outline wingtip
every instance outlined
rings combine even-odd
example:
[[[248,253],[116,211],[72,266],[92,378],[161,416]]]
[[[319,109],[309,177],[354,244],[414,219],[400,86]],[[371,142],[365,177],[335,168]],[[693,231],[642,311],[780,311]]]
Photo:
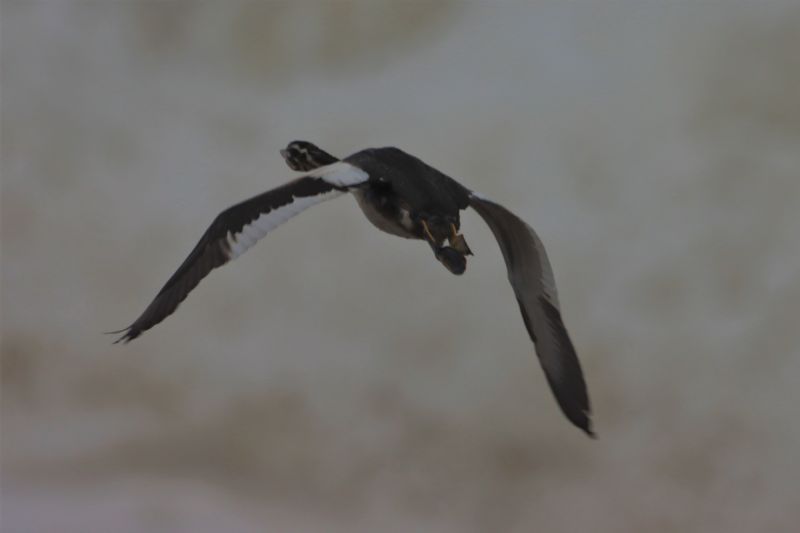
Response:
[[[596,440],[598,437],[595,431],[592,416],[591,407],[587,405],[584,408],[580,409],[580,414],[575,418],[568,416],[569,420],[586,434],[589,438]],[[587,396],[587,403],[588,401],[588,394]]]
[[[593,427],[592,421],[590,417],[590,413],[586,411],[582,411],[580,416],[572,416],[566,411],[564,411],[569,421],[575,426],[584,432],[589,437],[593,439],[597,439],[597,435]]]
[[[111,344],[120,344],[118,343],[126,344],[132,340],[137,335],[132,335],[132,327],[128,327],[119,330],[102,332],[104,334],[109,335],[113,335],[124,334],[116,340]]]
[[[588,420],[586,426],[581,428],[587,435],[589,437],[594,440],[598,440],[598,437],[592,426],[592,424],[591,420]]]

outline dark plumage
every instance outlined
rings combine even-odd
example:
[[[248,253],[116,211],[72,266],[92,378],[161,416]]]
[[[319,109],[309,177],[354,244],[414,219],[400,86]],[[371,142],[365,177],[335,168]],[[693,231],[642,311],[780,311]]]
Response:
[[[188,257],[137,320],[129,327],[114,333],[124,333],[117,342],[129,342],[170,315],[200,281],[211,271],[240,255],[271,230],[307,207],[350,191],[369,221],[383,231],[406,238],[426,240],[438,260],[453,274],[463,274],[471,250],[460,232],[460,211],[472,206],[486,222],[499,243],[523,319],[551,388],[561,409],[572,423],[592,435],[589,398],[580,364],[561,317],[554,278],[543,244],[530,226],[503,207],[467,189],[454,180],[415,157],[393,147],[365,149],[341,160],[306,141],[293,141],[281,153],[289,167],[306,175],[223,211],[212,223]]]

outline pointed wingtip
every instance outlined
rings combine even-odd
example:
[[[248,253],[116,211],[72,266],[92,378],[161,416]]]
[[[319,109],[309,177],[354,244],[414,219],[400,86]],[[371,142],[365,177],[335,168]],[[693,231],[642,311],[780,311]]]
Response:
[[[581,427],[581,428],[587,435],[589,437],[594,440],[598,440],[598,437],[592,426],[592,424],[591,420],[588,420],[586,427]]]
[[[136,336],[131,334],[133,328],[127,327],[122,329],[113,331],[108,331],[102,333],[104,334],[109,335],[113,335],[124,334],[116,340],[111,344],[120,344],[118,343],[126,344]]]
[[[569,412],[564,410],[562,405],[562,409],[567,416],[568,420],[575,426],[584,432],[589,437],[596,440],[598,438],[596,433],[594,430],[590,412],[586,410],[581,410],[580,415],[575,416],[574,412]]]

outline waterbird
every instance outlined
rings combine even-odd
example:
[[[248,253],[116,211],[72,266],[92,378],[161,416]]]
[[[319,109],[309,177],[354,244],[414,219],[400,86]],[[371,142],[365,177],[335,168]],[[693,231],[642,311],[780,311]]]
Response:
[[[561,409],[570,422],[594,438],[589,397],[580,363],[562,319],[553,272],[542,241],[530,226],[503,206],[471,190],[417,158],[395,147],[369,148],[340,159],[307,141],[293,141],[280,152],[289,168],[305,174],[292,181],[228,208],[216,217],[185,260],[139,317],[129,327],[110,333],[123,334],[115,343],[131,341],[169,316],[209,272],[240,256],[273,229],[307,208],[346,193],[351,193],[368,220],[380,230],[400,237],[427,241],[436,259],[451,273],[461,275],[472,252],[460,230],[460,211],[470,207],[482,217],[496,238],[505,261],[508,277],[517,300],[524,324],[532,341],[550,387]]]

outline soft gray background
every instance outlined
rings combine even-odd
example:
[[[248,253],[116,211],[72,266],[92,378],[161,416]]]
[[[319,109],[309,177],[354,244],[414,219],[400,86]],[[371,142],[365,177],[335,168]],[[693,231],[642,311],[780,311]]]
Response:
[[[2,532],[569,531],[794,531],[800,518],[800,417],[798,413],[800,284],[800,6],[797,1],[610,1],[507,4],[408,2],[251,2],[3,0],[2,22]],[[592,442],[565,421],[550,395],[514,302],[497,244],[476,214],[464,215],[464,230],[476,255],[461,279],[447,273],[424,245],[381,234],[367,223],[349,197],[335,200],[291,221],[234,264],[213,273],[168,320],[129,346],[114,346],[99,332],[124,326],[140,313],[220,209],[291,178],[277,151],[293,138],[309,139],[341,156],[366,146],[397,145],[513,209],[535,226],[550,249],[567,323],[587,373],[600,439]]]

